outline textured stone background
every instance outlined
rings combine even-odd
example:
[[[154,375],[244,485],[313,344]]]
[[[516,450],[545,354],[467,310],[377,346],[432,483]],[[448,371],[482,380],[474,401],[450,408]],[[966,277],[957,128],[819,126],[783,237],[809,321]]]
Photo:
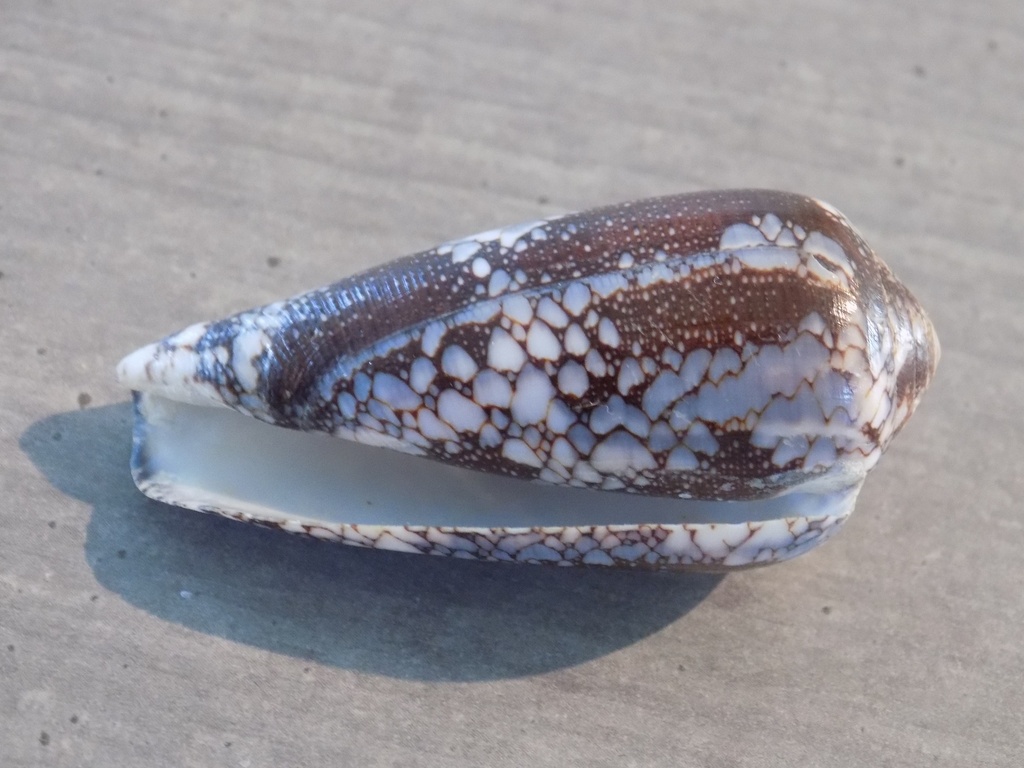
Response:
[[[567,766],[1020,766],[1024,728],[1022,552],[1024,335],[1021,202],[1024,198],[1024,13],[1019,2],[739,2],[709,4],[567,0],[542,4],[209,0],[48,2],[5,0],[0,6],[0,764],[6,766]],[[130,482],[127,396],[111,380],[120,355],[177,327],[284,296],[459,234],[590,205],[677,191],[742,185],[777,187],[824,197],[849,215],[930,310],[944,345],[940,375],[918,414],[870,479],[848,529],[826,547],[789,565],[719,577],[494,566],[331,547],[147,502]]]

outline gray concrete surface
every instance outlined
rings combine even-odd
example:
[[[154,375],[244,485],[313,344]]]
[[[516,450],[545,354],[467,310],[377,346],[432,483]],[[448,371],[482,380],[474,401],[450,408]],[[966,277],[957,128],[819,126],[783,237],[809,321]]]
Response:
[[[1024,224],[1024,16],[1019,2],[742,2],[707,4],[566,0],[544,4],[196,0],[52,3],[6,0],[0,12],[0,766],[43,766],[1017,766],[1024,762],[1023,558]],[[918,414],[870,479],[851,524],[834,542],[794,563],[721,577],[495,566],[332,547],[147,502],[130,483],[127,395],[111,379],[120,355],[177,327],[284,296],[457,235],[554,212],[675,191],[743,185],[787,188],[826,198],[847,213],[931,311],[944,347],[939,377]]]

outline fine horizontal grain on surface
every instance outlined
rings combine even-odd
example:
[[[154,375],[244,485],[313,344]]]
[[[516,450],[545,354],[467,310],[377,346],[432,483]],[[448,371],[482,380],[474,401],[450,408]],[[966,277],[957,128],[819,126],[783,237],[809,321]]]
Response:
[[[437,4],[188,2],[41,4],[15,0],[4,5],[0,27],[0,345],[9,364],[0,369],[0,747],[6,765],[406,765],[1014,766],[1021,757],[1021,479],[1012,458],[1024,450],[1024,417],[1014,407],[1024,386],[1021,240],[1024,23],[1016,3],[791,3],[770,9],[747,1],[701,9],[657,3]],[[828,200],[845,212],[931,314],[944,349],[936,380],[914,419],[869,479],[850,524],[829,546],[787,566],[719,578],[501,567],[329,547],[145,502],[128,477],[130,409],[111,372],[120,356],[171,329],[277,299],[472,231],[618,201],[698,189],[754,186],[788,189]]]

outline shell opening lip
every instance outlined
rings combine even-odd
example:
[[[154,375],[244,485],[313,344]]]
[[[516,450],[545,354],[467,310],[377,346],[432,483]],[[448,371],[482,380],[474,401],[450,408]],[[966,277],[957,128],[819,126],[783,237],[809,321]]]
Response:
[[[133,476],[140,489],[151,498],[189,508],[272,525],[298,532],[374,527],[463,531],[565,529],[610,526],[622,529],[664,526],[667,532],[685,525],[687,538],[699,537],[704,529],[761,529],[760,523],[798,529],[812,519],[834,518],[829,525],[836,530],[852,509],[859,485],[827,493],[795,492],[764,501],[744,502],[681,500],[551,486],[476,472],[327,436],[277,428],[231,410],[171,400],[157,394],[136,392]],[[789,550],[770,559],[786,559],[824,540],[832,531],[815,531],[803,547],[796,534]],[[736,565],[752,565],[744,555]]]

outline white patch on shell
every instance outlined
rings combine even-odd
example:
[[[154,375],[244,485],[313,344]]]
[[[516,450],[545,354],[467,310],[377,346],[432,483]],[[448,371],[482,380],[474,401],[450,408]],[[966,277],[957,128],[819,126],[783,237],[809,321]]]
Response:
[[[810,257],[807,261],[808,271],[829,282],[837,281],[845,286],[849,286],[849,280],[854,277],[852,265],[839,243],[817,231],[812,231],[804,241],[801,247],[801,251]]]
[[[782,247],[791,248],[798,247],[799,242],[791,229],[785,228],[782,231],[775,240],[776,245]]]
[[[590,462],[597,471],[610,476],[625,474],[630,470],[636,471],[656,468],[657,464],[650,452],[640,441],[627,433],[619,431],[612,434],[594,448],[590,457]]]
[[[439,419],[435,415],[432,411],[425,409],[420,409],[418,416],[418,429],[421,434],[428,439],[437,441],[448,440],[456,440],[457,436],[450,426]]]
[[[687,436],[684,442],[686,446],[696,453],[702,453],[708,455],[714,455],[718,449],[718,443],[706,425],[702,422],[698,421],[693,423],[689,428]]]
[[[481,447],[489,449],[494,448],[501,444],[503,439],[501,434],[497,428],[489,423],[483,426],[480,432],[479,441]]]
[[[590,341],[583,329],[578,324],[572,323],[565,332],[564,343],[566,352],[572,355],[581,356],[587,353],[590,348]]]
[[[647,444],[653,452],[665,452],[677,444],[677,436],[675,432],[668,424],[663,421],[659,421],[652,426],[647,440]]]
[[[373,384],[373,393],[377,399],[391,408],[398,410],[412,410],[418,408],[421,404],[421,398],[407,384],[397,377],[389,373],[379,372],[374,375]]]
[[[500,230],[499,236],[500,246],[507,248],[512,248],[519,239],[531,231],[545,226],[548,222],[541,220],[538,220],[525,223],[506,227]],[[543,238],[531,236],[533,240],[538,240]]]
[[[741,263],[748,269],[763,271],[781,270],[792,271],[796,269],[800,263],[800,258],[796,251],[789,248],[768,247],[744,250],[736,254]]]
[[[442,368],[446,374],[452,378],[465,382],[472,380],[478,369],[476,362],[462,346],[454,345],[445,349],[442,355]]]
[[[538,319],[531,324],[526,340],[528,355],[537,360],[546,360],[553,361],[558,360],[561,355],[561,345],[549,327],[543,322]]]
[[[427,358],[419,357],[413,363],[410,369],[410,373],[409,382],[413,390],[421,394],[425,393],[428,389],[436,376],[436,369],[433,363]]]
[[[500,408],[508,408],[512,398],[512,388],[506,376],[489,369],[485,369],[476,376],[473,383],[473,392],[474,400],[482,406],[494,406]]]
[[[527,360],[527,355],[522,348],[508,332],[501,328],[493,328],[488,346],[488,365],[492,368],[499,371],[519,371]]]
[[[486,278],[491,273],[491,267],[489,262],[483,257],[478,257],[474,259],[471,268],[474,275],[475,276],[480,279]]]
[[[579,316],[586,310],[590,303],[591,299],[591,293],[589,288],[582,282],[577,281],[569,284],[565,290],[562,299],[562,305],[567,312],[574,316]]]
[[[443,321],[436,321],[427,325],[423,332],[422,340],[421,341],[423,354],[429,357],[434,357],[438,349],[442,339],[448,329]]]
[[[837,456],[834,442],[831,437],[821,435],[816,438],[810,448],[804,460],[804,469],[808,471],[820,466],[827,469],[835,464]]]
[[[589,279],[589,285],[593,293],[602,298],[607,298],[613,294],[627,289],[629,284],[625,275],[618,272],[612,272],[594,276]]]
[[[458,432],[469,433],[479,432],[486,420],[486,416],[482,408],[475,402],[452,390],[446,390],[440,394],[437,404],[438,415]]]
[[[796,459],[804,457],[809,449],[809,443],[806,437],[801,435],[791,437],[783,438],[774,452],[772,458],[772,462],[777,466],[781,467]]]
[[[725,228],[721,234],[718,248],[722,251],[734,251],[771,245],[761,231],[755,227],[745,223],[736,223]]]
[[[167,340],[170,345],[181,347],[191,347],[198,343],[205,334],[209,327],[209,323],[195,323],[176,333]]]
[[[558,371],[558,388],[563,394],[579,398],[585,394],[589,386],[589,379],[586,370],[578,362],[570,360],[565,362]]]
[[[768,240],[775,241],[783,229],[783,223],[774,213],[768,213],[762,220],[758,228]]]
[[[543,463],[537,455],[524,441],[517,439],[506,439],[502,446],[502,456],[507,459],[516,463],[537,468],[543,467]]]
[[[812,312],[801,320],[798,326],[798,331],[807,331],[819,337],[825,333],[826,327],[825,321],[818,312]]]
[[[353,391],[357,399],[361,402],[366,402],[370,395],[372,386],[372,381],[368,375],[364,372],[359,372],[353,379]]]
[[[239,385],[245,390],[250,392],[255,391],[259,378],[258,360],[270,343],[269,337],[262,331],[249,330],[238,333],[233,342],[232,351],[232,368]]]
[[[527,365],[516,379],[514,393],[511,405],[511,412],[514,421],[522,426],[540,423],[547,413],[555,394],[555,390],[547,374],[531,365]]]
[[[511,282],[511,278],[507,271],[499,269],[493,272],[490,276],[487,290],[490,297],[495,297],[505,292]]]
[[[507,298],[502,301],[502,313],[511,320],[525,326],[529,324],[533,318],[533,310],[528,299],[521,295],[515,295]]]
[[[693,471],[699,467],[699,462],[693,452],[683,446],[679,446],[672,450],[666,460],[665,468],[669,470],[680,471]]]
[[[559,399],[555,399],[552,403],[547,415],[546,424],[549,430],[555,434],[565,434],[576,421],[576,415],[566,403]]]
[[[587,354],[584,361],[585,367],[592,376],[600,378],[606,375],[607,371],[607,365],[603,357],[597,350],[592,348]]]
[[[617,382],[617,388],[621,395],[625,396],[635,387],[642,383],[645,378],[644,374],[637,360],[633,356],[625,359],[620,366]]]
[[[730,347],[722,347],[717,350],[710,364],[708,371],[708,376],[711,381],[718,382],[725,375],[729,373],[735,373],[742,369],[742,362],[738,353]]]
[[[473,240],[459,242],[452,246],[452,264],[458,264],[466,261],[475,255],[481,248],[480,242]]]
[[[621,339],[618,330],[614,323],[609,318],[605,317],[600,320],[598,327],[598,337],[602,344],[616,349],[620,345]]]
[[[698,349],[686,354],[679,374],[668,371],[662,371],[644,393],[641,406],[649,418],[656,419],[672,404],[698,385],[704,377],[712,358],[711,353],[705,349]]]
[[[539,301],[536,312],[537,316],[543,320],[550,326],[554,328],[563,328],[567,326],[569,322],[569,317],[563,310],[552,298],[545,296]]]
[[[552,458],[560,463],[565,467],[570,468],[575,464],[578,458],[578,454],[568,441],[563,437],[558,437],[552,445],[551,454]]]

